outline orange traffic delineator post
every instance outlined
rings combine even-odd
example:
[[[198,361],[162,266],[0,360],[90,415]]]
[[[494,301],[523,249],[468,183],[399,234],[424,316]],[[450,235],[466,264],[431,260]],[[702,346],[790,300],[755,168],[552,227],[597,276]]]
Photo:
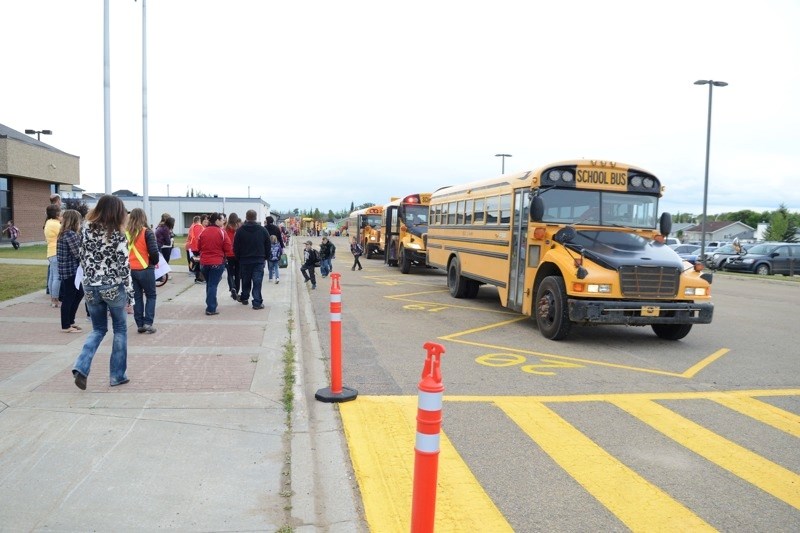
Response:
[[[434,531],[434,525],[438,468],[438,458],[440,450],[440,436],[444,387],[442,381],[440,366],[440,358],[445,351],[442,345],[428,341],[423,347],[428,351],[418,388],[418,406],[412,503],[411,533],[428,533]]]
[[[341,290],[339,281],[342,275],[338,273],[331,273],[330,310],[331,322],[330,326],[331,352],[331,386],[316,391],[315,398],[319,401],[331,403],[336,402],[344,402],[354,400],[357,396],[358,392],[354,389],[342,386],[342,361],[341,338]]]

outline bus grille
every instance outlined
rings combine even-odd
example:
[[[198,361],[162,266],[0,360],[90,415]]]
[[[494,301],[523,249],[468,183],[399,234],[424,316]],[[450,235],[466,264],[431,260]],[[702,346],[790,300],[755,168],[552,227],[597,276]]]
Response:
[[[627,297],[644,298],[675,297],[679,286],[680,270],[673,267],[658,267],[624,266],[620,268],[620,276],[622,293]]]

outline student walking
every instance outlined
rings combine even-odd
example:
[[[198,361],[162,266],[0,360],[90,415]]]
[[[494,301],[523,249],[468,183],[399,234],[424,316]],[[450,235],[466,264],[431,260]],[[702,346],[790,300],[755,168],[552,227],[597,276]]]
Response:
[[[351,239],[350,250],[354,257],[354,261],[353,265],[351,269],[354,271],[358,266],[358,270],[362,270],[362,267],[360,263],[360,257],[363,253],[363,247],[358,243],[354,237]]]
[[[306,283],[311,281],[312,289],[316,289],[316,284],[315,269],[319,256],[318,252],[314,249],[312,241],[308,240],[305,244],[304,255],[304,261],[300,269]]]
[[[254,310],[264,309],[262,291],[265,263],[270,246],[270,236],[266,228],[257,223],[257,214],[255,210],[247,210],[245,222],[236,232],[234,242],[234,253],[239,262],[241,273],[241,291],[240,302],[244,305],[248,305],[248,300],[252,295],[252,306]]]
[[[20,245],[17,240],[20,234],[20,230],[14,225],[13,220],[9,220],[6,226],[3,230],[3,233],[8,233],[10,241],[12,245],[15,250],[19,249]]]
[[[82,217],[78,211],[67,209],[62,214],[63,220],[57,242],[58,272],[60,281],[61,321],[61,328],[64,333],[78,333],[83,329],[75,323],[76,314],[84,295],[82,283],[76,288],[76,275],[80,260],[80,239],[79,234]]]
[[[208,225],[208,219],[206,215],[193,217],[193,222],[188,231],[185,245],[189,270],[195,274],[195,283],[203,283],[199,259],[199,254],[197,242],[199,236]]]
[[[205,315],[218,315],[217,289],[225,269],[225,257],[231,254],[231,245],[223,228],[223,216],[215,212],[208,217],[208,225],[199,236],[197,242],[197,249],[200,254],[200,267],[206,282],[206,304]]]
[[[57,241],[61,226],[60,217],[61,209],[59,205],[55,204],[51,204],[46,207],[47,218],[44,228],[44,234],[47,245],[48,273],[48,292],[51,298],[51,307],[56,308],[60,306],[59,298],[60,290],[60,282],[57,261]]]
[[[174,217],[172,217],[167,213],[162,214],[162,220],[158,225],[155,230],[156,241],[159,249],[166,263],[170,262],[172,251],[174,247],[174,233],[173,233],[175,221]]]
[[[80,262],[84,272],[83,285],[93,328],[73,366],[73,373],[76,386],[85,391],[92,361],[108,329],[108,315],[111,315],[113,330],[110,361],[110,386],[116,386],[128,383],[127,371],[127,310],[134,302],[128,258],[127,241],[123,232],[126,213],[125,205],[117,196],[103,195],[86,217],[87,224],[81,229]]]
[[[241,283],[241,275],[239,262],[231,248],[231,254],[226,257],[226,264],[228,288],[231,294],[231,298],[235,301],[239,301],[239,294]],[[229,242],[234,243],[236,230],[241,226],[241,220],[236,213],[231,213],[227,220],[225,229]]]
[[[133,314],[138,333],[154,334],[157,330],[153,327],[156,305],[157,291],[156,291],[154,266],[158,264],[160,255],[155,235],[149,227],[145,212],[140,208],[134,208],[129,214],[125,232],[127,238],[132,285],[134,296]]]
[[[323,278],[327,277],[332,271],[332,261],[335,257],[335,253],[336,249],[334,244],[330,241],[326,235],[322,240],[319,251],[320,267],[320,271]]]
[[[270,250],[267,258],[269,274],[269,281],[272,281],[273,275],[275,279],[275,284],[279,284],[279,264],[283,249],[275,235],[270,235]]]

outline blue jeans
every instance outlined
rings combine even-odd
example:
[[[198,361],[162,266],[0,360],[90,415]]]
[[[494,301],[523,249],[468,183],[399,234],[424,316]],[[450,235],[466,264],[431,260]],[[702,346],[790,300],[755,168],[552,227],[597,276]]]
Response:
[[[154,269],[148,268],[141,270],[131,270],[132,285],[134,293],[134,319],[138,327],[153,324],[156,305],[156,297],[155,274]]]
[[[58,265],[57,256],[48,257],[49,266],[48,275],[48,287],[51,298],[58,299],[60,294],[60,279],[58,271]]]
[[[73,374],[78,373],[88,377],[92,361],[108,329],[108,323],[107,316],[110,311],[113,328],[113,341],[110,362],[110,385],[116,385],[126,380],[127,358],[127,315],[126,311],[127,297],[124,284],[115,285],[91,286],[85,287],[85,298],[92,322],[93,330],[88,336],[84,345],[73,366]]]
[[[277,281],[279,278],[279,260],[271,261],[273,260],[268,260],[268,264],[269,280],[273,280],[273,276]]]
[[[241,299],[244,303],[252,294],[252,304],[255,308],[263,304],[262,292],[262,288],[264,273],[264,262],[260,261],[256,263],[240,264],[242,279],[242,286]]]
[[[223,274],[225,271],[225,264],[220,264],[218,265],[201,265],[201,271],[206,281],[206,312],[216,312],[218,303],[217,300],[217,289]]]
[[[320,260],[320,272],[323,277],[327,276],[328,274],[332,272],[332,258],[327,258]]]

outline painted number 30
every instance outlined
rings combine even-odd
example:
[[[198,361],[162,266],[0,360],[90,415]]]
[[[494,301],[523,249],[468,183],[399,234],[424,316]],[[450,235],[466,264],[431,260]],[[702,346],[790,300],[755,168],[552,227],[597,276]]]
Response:
[[[524,372],[538,375],[549,376],[556,375],[555,371],[543,369],[555,369],[582,368],[583,365],[569,362],[550,359],[540,358],[541,363],[537,364],[522,364],[528,361],[527,357],[519,354],[511,353],[491,353],[477,357],[476,362],[482,365],[492,367],[510,367],[520,365],[520,369]]]

